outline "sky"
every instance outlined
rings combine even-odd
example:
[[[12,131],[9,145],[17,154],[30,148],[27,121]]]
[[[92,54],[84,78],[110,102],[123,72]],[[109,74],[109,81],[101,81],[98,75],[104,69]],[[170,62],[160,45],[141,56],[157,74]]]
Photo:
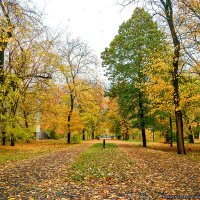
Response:
[[[103,52],[106,46],[107,48],[116,34],[117,36],[118,29],[122,22],[130,18],[133,12],[134,8],[132,5],[124,9],[120,6],[116,4],[116,0],[35,0],[36,4],[37,4],[39,9],[42,10],[44,9],[45,19],[45,24],[55,29],[63,29],[63,30],[67,28],[67,32],[71,33],[72,37],[78,37],[87,42],[89,45],[96,53],[99,57],[102,50]]]

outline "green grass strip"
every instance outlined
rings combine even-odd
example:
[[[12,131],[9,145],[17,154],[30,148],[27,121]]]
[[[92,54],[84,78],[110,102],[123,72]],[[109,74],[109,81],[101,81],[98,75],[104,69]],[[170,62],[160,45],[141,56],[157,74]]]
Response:
[[[99,143],[95,144],[83,153],[81,155],[75,163],[73,163],[69,169],[69,180],[73,180],[78,181],[85,180],[93,178],[112,178],[114,177],[121,180],[125,178],[125,173],[131,168],[133,163],[129,161],[124,152],[120,151],[115,144],[106,142],[106,148],[103,148],[103,144]]]

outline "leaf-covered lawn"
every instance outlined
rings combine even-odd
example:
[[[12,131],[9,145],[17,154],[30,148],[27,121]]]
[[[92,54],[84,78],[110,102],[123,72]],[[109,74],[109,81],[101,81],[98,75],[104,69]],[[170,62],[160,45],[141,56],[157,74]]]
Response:
[[[8,196],[18,199],[46,199],[69,200],[74,199],[79,200],[98,199],[138,199],[150,199],[154,200],[171,198],[184,199],[200,199],[200,181],[199,174],[200,164],[198,146],[192,145],[192,148],[187,155],[177,155],[175,149],[170,149],[166,144],[151,144],[150,147],[146,148],[130,143],[119,141],[110,141],[104,150],[100,141],[89,141],[81,144],[73,145],[71,147],[34,159],[24,161],[19,163],[15,166],[7,165],[0,171],[0,199],[7,199]],[[195,157],[195,159],[190,158]]]
[[[66,140],[62,139],[63,140],[46,140],[34,141],[28,144],[24,143],[16,143],[16,145],[14,147],[10,146],[0,146],[0,164],[4,164],[9,162],[13,162],[30,158],[35,158],[36,156],[40,156],[46,154],[57,151],[67,148],[72,145],[66,144]]]
[[[186,145],[187,151],[188,149],[187,155],[177,155],[175,147],[170,148],[168,144],[155,143],[149,144],[149,148],[144,148],[140,146],[132,144],[125,144],[122,142],[118,142],[121,150],[125,152],[130,159],[135,161],[135,186],[137,189],[138,196],[142,196],[148,199],[165,199],[168,197],[172,199],[174,198],[181,199],[200,199],[200,146],[195,144],[190,144]]]
[[[55,145],[55,148],[51,152],[47,153],[45,150],[45,154],[38,156],[38,153],[34,158],[33,155],[28,159],[18,162],[11,162],[0,165],[0,199],[5,200],[9,198],[20,199],[41,199],[38,197],[35,195],[48,195],[48,191],[51,190],[51,183],[57,182],[62,179],[63,175],[61,174],[64,173],[67,166],[73,163],[81,153],[94,142],[87,142],[80,144],[71,145],[67,145],[67,148],[62,145],[62,143],[60,147],[57,143],[52,145],[52,142],[43,142],[43,146],[41,143],[41,150],[44,149],[44,150]]]

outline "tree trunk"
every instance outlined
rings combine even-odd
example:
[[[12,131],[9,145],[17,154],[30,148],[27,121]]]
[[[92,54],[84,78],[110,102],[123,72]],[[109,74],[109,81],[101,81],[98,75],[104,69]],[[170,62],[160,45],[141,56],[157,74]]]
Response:
[[[0,53],[0,86],[2,86],[4,82],[4,75],[3,71],[4,65],[4,50],[1,50]],[[2,133],[2,145],[6,145],[6,134],[5,130],[3,130]],[[1,106],[3,109],[2,114],[1,112],[1,116],[4,114],[4,106],[2,100],[1,102]],[[3,118],[1,118],[0,121],[2,124],[3,124]],[[4,127],[4,125],[2,125],[2,129],[6,129]],[[2,94],[3,92],[4,91],[0,91]],[[2,48],[2,44],[0,47],[1,48]]]
[[[29,124],[28,126],[28,121],[27,117],[28,115],[26,111],[23,111],[24,118],[25,122],[25,126],[28,130]]]
[[[92,129],[92,138],[94,141],[95,137],[95,131],[96,130]]]
[[[155,139],[155,134],[153,130],[152,132],[152,140],[154,143]]]
[[[68,128],[67,141],[68,144],[71,143],[71,113],[73,112],[70,112],[68,116]]]
[[[4,70],[4,50],[1,50],[0,53],[0,84],[1,86],[4,82],[4,72],[3,74]],[[1,45],[0,47],[1,49]]]
[[[193,134],[192,127],[190,123],[189,119],[184,111],[185,116],[185,120],[188,128],[188,142],[190,143],[194,143],[194,139]]]
[[[15,146],[15,141],[14,134],[11,134],[10,142],[10,146]]]
[[[82,140],[85,140],[85,129],[83,129],[82,132]]]
[[[165,136],[165,143],[168,144],[169,144],[170,140],[170,134],[169,130],[167,130]]]
[[[2,145],[5,146],[6,144],[6,132],[4,131],[2,131]]]
[[[189,143],[194,143],[194,138],[192,134],[189,134],[188,137]]]
[[[189,133],[188,137],[189,143],[194,143],[194,138],[192,132],[192,128],[190,124],[189,127]]]
[[[129,140],[129,128],[128,123],[126,123],[126,127],[125,140]]]
[[[105,138],[103,141],[103,148],[105,148]]]
[[[68,127],[67,142],[68,144],[71,143],[71,117],[73,112],[74,106],[74,102],[75,98],[72,93],[71,95],[70,93],[70,110],[68,116]]]
[[[143,143],[143,147],[146,147],[147,146],[146,141],[146,136],[145,129],[146,128],[142,127],[142,137]]]
[[[67,135],[67,142],[68,144],[71,143],[71,132],[69,131]]]
[[[144,116],[143,105],[142,98],[142,94],[143,93],[139,92],[139,109],[140,123],[142,135],[143,147],[146,147],[147,146],[146,141],[146,136],[145,127]]]
[[[173,145],[173,131],[172,122],[172,118],[170,115],[169,119],[170,127],[170,147],[174,146]]]
[[[1,118],[0,121],[2,124],[1,131],[2,129],[2,144],[3,146],[6,145],[6,134],[5,119],[3,118]],[[3,99],[2,106],[2,110],[1,115],[4,116],[6,114],[7,110],[6,109],[4,100]]]
[[[177,140],[177,153],[180,154],[186,154],[184,144],[183,128],[182,115],[181,111],[179,110],[177,111],[175,111],[176,120],[176,124]]]
[[[174,92],[173,96],[174,100],[175,111],[176,125],[177,145],[177,153],[180,154],[185,154],[184,140],[183,133],[183,125],[182,114],[180,106],[179,89],[179,71],[178,73],[180,54],[180,42],[177,34],[176,29],[174,25],[173,7],[172,3],[174,3],[170,0],[166,0],[166,2],[165,2],[162,0],[160,0],[160,1],[164,7],[166,18],[170,31],[173,42],[174,49],[173,56],[173,66],[172,79]]]
[[[15,101],[14,100],[11,104],[11,115],[13,119],[12,126],[12,127],[14,131],[16,127],[15,123],[16,119],[15,118],[18,105],[19,99],[20,98],[16,98]],[[17,90],[17,83],[15,81],[11,80],[10,82],[10,86],[14,92]],[[15,146],[15,140],[16,142],[15,137],[13,133],[11,135],[10,142],[10,146]]]

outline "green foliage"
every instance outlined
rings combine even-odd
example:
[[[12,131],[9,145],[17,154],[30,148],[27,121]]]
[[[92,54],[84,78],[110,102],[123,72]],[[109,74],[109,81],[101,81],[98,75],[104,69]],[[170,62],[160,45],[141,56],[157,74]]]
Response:
[[[158,51],[163,50],[164,46],[164,37],[163,33],[158,30],[157,24],[153,21],[151,16],[141,8],[136,8],[131,18],[127,21],[122,24],[119,29],[118,34],[113,40],[110,44],[110,47],[105,49],[105,50],[102,54],[103,64],[107,69],[107,76],[111,79],[113,83],[119,83],[119,81],[132,82],[140,82],[144,75],[142,71],[145,65],[150,64],[154,61],[150,59],[154,53]]]
[[[56,140],[60,139],[64,137],[64,134],[59,134],[54,131],[56,130],[49,130],[45,131],[49,137],[51,139],[55,139]]]
[[[71,143],[76,143],[74,144],[79,143],[82,141],[82,135],[77,133],[73,133],[71,139]]]
[[[25,142],[23,141],[27,142],[31,142],[30,141],[35,139],[34,131],[33,128],[25,128],[20,126],[20,125],[16,123],[14,124],[16,125],[12,126],[13,125],[7,126],[6,130],[7,132],[7,139],[10,139],[11,135],[13,136],[15,141],[20,141],[18,140]]]
[[[126,120],[129,119],[132,121],[132,127],[143,128],[150,126],[153,121],[152,116],[146,115],[149,111],[150,100],[145,92],[146,82],[151,81],[147,73],[151,68],[161,54],[157,52],[165,52],[166,44],[164,35],[158,28],[157,23],[153,21],[151,15],[142,8],[136,8],[131,18],[122,24],[119,28],[118,35],[111,41],[109,48],[106,48],[104,52],[102,52],[103,65],[106,69],[108,78],[111,80],[110,97],[117,97],[121,112],[122,117]]]

